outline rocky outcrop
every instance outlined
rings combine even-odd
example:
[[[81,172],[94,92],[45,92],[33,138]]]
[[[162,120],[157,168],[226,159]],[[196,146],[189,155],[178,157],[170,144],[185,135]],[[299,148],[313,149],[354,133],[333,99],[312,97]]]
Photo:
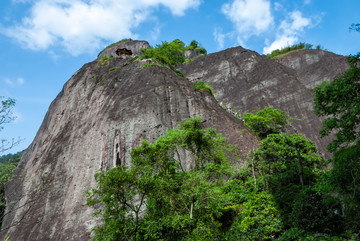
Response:
[[[201,50],[199,49],[188,49],[184,51],[184,56],[188,59],[194,59],[199,56],[203,54]]]
[[[100,59],[104,57],[105,56],[112,56],[116,57],[116,50],[119,48],[126,48],[130,50],[132,50],[133,55],[134,55],[138,56],[142,54],[141,49],[148,48],[150,47],[149,43],[146,41],[132,40],[128,40],[126,41],[122,41],[116,44],[111,45],[105,49],[98,55],[98,59]]]
[[[345,72],[349,67],[346,57],[322,50],[315,50],[311,49],[305,50],[297,51],[290,53],[275,61],[295,70],[296,76],[299,81],[308,89],[313,90],[315,86],[319,84],[325,80],[330,81],[336,76],[341,73]]]
[[[331,138],[320,138],[318,134],[322,124],[321,120],[314,114],[313,94],[312,90],[316,84],[320,83],[323,79],[331,79],[337,74],[346,70],[346,58],[320,50],[310,50],[298,51],[288,55],[279,60],[275,61],[257,53],[240,47],[237,47],[200,57],[189,64],[183,67],[186,77],[193,81],[196,80],[208,81],[215,91],[215,95],[219,102],[227,106],[236,107],[238,112],[243,113],[261,109],[267,106],[271,106],[283,110],[287,115],[302,120],[293,122],[293,127],[290,131],[302,133],[309,139],[314,141],[321,153],[328,157],[330,156],[326,148]]]
[[[91,216],[93,210],[86,206],[84,192],[95,186],[94,174],[101,168],[131,164],[129,152],[135,146],[139,145],[142,139],[154,140],[165,133],[168,128],[176,128],[178,123],[189,117],[202,116],[205,127],[214,127],[236,145],[243,157],[238,161],[239,165],[244,163],[247,153],[258,146],[257,139],[251,134],[240,120],[225,112],[208,92],[195,90],[190,82],[164,67],[152,66],[142,69],[143,61],[136,61],[130,57],[111,59],[105,62],[96,61],[86,64],[64,85],[63,89],[52,103],[34,140],[23,155],[14,180],[6,187],[7,210],[8,214],[5,219],[0,239],[10,236],[10,240],[34,241],[39,240],[77,240],[90,240],[90,230],[95,223]],[[108,55],[111,49],[106,49],[103,54]]]
[[[189,117],[202,116],[204,127],[214,127],[236,145],[241,155],[236,162],[239,166],[244,165],[247,153],[258,146],[258,141],[240,120],[222,109],[221,104],[237,108],[238,112],[244,113],[270,106],[284,110],[288,115],[302,120],[295,121],[290,131],[301,133],[315,142],[322,153],[328,157],[326,148],[329,138],[319,138],[318,133],[322,124],[320,119],[313,113],[313,87],[325,79],[331,79],[348,68],[345,57],[320,50],[310,50],[296,51],[276,60],[271,60],[250,50],[238,47],[199,57],[182,68],[188,80],[202,80],[208,82],[213,88],[219,103],[205,91],[195,90],[191,82],[178,76],[168,68],[151,65],[142,69],[147,60],[137,61],[129,55],[100,61],[103,56],[115,55],[116,48],[131,48],[135,55],[141,54],[140,49],[150,47],[146,41],[134,41],[130,40],[113,45],[101,52],[97,60],[87,64],[75,73],[52,103],[34,140],[24,153],[13,178],[6,187],[7,214],[3,222],[0,241],[10,236],[10,240],[90,240],[90,230],[97,222],[90,217],[94,210],[87,207],[84,192],[95,186],[94,174],[101,168],[112,167],[119,165],[131,165],[130,150],[141,143],[142,138],[153,141],[165,133],[167,129],[177,127],[178,123]],[[182,153],[184,162],[190,159]],[[190,56],[197,53],[184,52]]]

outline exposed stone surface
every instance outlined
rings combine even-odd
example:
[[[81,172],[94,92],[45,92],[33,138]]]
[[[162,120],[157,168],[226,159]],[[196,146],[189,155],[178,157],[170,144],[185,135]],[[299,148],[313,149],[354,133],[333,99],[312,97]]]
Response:
[[[201,55],[202,54],[200,49],[196,49],[192,50],[188,49],[184,51],[184,56],[188,59],[193,59]]]
[[[63,89],[52,103],[34,140],[23,155],[12,182],[6,185],[7,215],[3,224],[4,231],[0,232],[0,241],[9,235],[11,240],[81,240],[90,240],[90,230],[96,223],[91,217],[93,210],[87,207],[84,192],[95,185],[94,174],[101,168],[119,165],[130,165],[130,150],[145,138],[153,141],[188,117],[203,116],[204,127],[214,127],[233,143],[238,145],[242,157],[238,164],[242,166],[247,153],[258,146],[257,139],[251,134],[240,120],[225,112],[216,101],[205,91],[198,91],[193,88],[191,82],[174,74],[171,70],[164,67],[150,66],[144,69],[139,69],[147,60],[139,61],[127,56],[111,59],[102,64],[99,60],[104,56],[115,55],[116,48],[127,48],[140,55],[140,49],[150,47],[146,41],[127,41],[105,49],[95,61],[85,65],[65,84]],[[315,142],[320,150],[327,156],[326,149],[329,138],[319,139],[318,132],[321,127],[321,121],[313,112],[312,88],[324,79],[331,79],[348,68],[345,57],[318,50],[307,50],[291,53],[278,60],[271,60],[252,51],[237,47],[198,58],[182,68],[189,80],[202,80],[210,83],[219,102],[228,106],[237,107],[237,111],[242,113],[270,106],[283,110],[289,115],[303,120],[294,122],[294,131],[302,133]],[[185,163],[189,158],[183,153]]]
[[[314,87],[320,83],[325,80],[331,81],[335,76],[346,71],[349,67],[346,57],[329,52],[321,50],[302,50],[290,53],[281,58],[276,60],[278,62],[286,66],[295,70],[297,78],[309,89],[314,89]]]
[[[95,225],[91,215],[93,210],[86,206],[84,192],[95,185],[94,174],[102,167],[112,167],[116,165],[130,165],[129,153],[132,147],[139,145],[141,140],[146,138],[152,141],[165,133],[168,128],[175,128],[179,122],[189,117],[202,116],[205,127],[214,127],[238,147],[244,158],[249,151],[258,146],[257,139],[249,132],[240,131],[246,128],[240,120],[225,112],[208,92],[195,90],[189,81],[176,75],[169,69],[157,66],[151,66],[140,70],[145,61],[136,61],[130,57],[109,59],[104,65],[97,61],[86,64],[64,85],[63,89],[52,103],[34,140],[25,152],[16,173],[18,177],[6,187],[7,210],[10,214],[6,218],[3,225],[5,229],[0,236],[1,241],[10,234],[10,240],[34,241],[39,240],[77,240],[90,240],[90,229]],[[244,163],[244,159],[239,161],[239,164]]]
[[[267,106],[271,106],[283,110],[287,115],[303,120],[293,122],[294,129],[292,130],[303,134],[309,139],[314,141],[319,149],[326,157],[330,156],[326,148],[330,140],[329,138],[320,138],[318,134],[322,124],[321,120],[313,112],[314,107],[313,103],[312,88],[324,79],[331,79],[337,74],[345,71],[347,67],[345,56],[340,56],[320,50],[307,50],[294,52],[277,61],[271,60],[265,56],[241,47],[236,47],[198,58],[183,68],[186,76],[191,80],[202,80],[210,83],[215,91],[215,95],[219,102],[225,105],[237,108],[237,111],[243,113],[261,109]]]
[[[148,42],[146,41],[133,40],[130,40],[126,41],[116,44],[105,49],[99,54],[98,59],[100,58],[100,59],[105,56],[109,56],[113,55],[114,57],[118,56],[116,54],[116,50],[119,48],[124,48],[131,49],[133,53],[133,55],[137,55],[138,56],[142,54],[140,50],[145,48],[149,48],[150,46]]]

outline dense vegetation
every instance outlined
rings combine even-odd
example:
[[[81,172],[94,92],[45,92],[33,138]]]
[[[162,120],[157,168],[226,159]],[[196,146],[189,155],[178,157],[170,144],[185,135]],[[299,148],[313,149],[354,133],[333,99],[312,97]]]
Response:
[[[243,121],[259,139],[260,147],[250,153],[246,168],[238,169],[234,165],[238,160],[236,148],[228,144],[225,139],[213,129],[203,129],[200,117],[189,119],[179,125],[179,129],[172,129],[152,143],[144,139],[141,145],[131,150],[132,166],[118,166],[112,169],[100,170],[96,175],[97,187],[87,192],[87,204],[97,208],[95,215],[101,218],[103,224],[93,229],[95,240],[268,240],[274,237],[279,240],[358,240],[360,227],[360,86],[360,55],[349,57],[350,69],[330,82],[325,82],[315,88],[315,111],[318,116],[324,118],[323,127],[320,133],[323,137],[335,132],[335,139],[329,144],[329,151],[335,154],[331,160],[325,160],[319,155],[314,143],[302,135],[288,133],[288,128],[294,119],[285,115],[283,111],[269,107],[243,115]],[[184,63],[184,43],[176,40],[144,51],[144,58],[152,58],[154,64],[162,64],[175,71],[178,66]],[[297,50],[312,48],[312,45],[302,43],[271,54],[271,58]],[[213,92],[205,82],[194,82],[194,88]]]
[[[22,152],[19,152],[15,154],[10,154],[4,155],[0,157],[0,222],[1,224],[3,218],[6,205],[5,200],[5,184],[10,180],[11,176],[15,170],[16,167],[20,159]]]
[[[152,59],[152,65],[154,64],[164,66],[169,68],[175,72],[178,75],[183,77],[185,75],[177,69],[187,61],[184,53],[185,50],[198,50],[202,54],[206,54],[206,50],[199,46],[198,42],[194,40],[191,42],[189,46],[185,46],[184,42],[177,39],[169,43],[165,41],[161,44],[151,48],[141,49],[143,55],[138,58],[139,60],[144,59]],[[143,66],[147,67],[148,65]]]
[[[271,52],[272,53],[266,55],[269,59],[279,58],[289,53],[300,50],[308,49],[312,49],[313,47],[313,45],[308,43],[300,42],[299,44],[295,44],[291,46],[288,46],[284,48],[275,50]],[[316,49],[322,49],[322,48],[319,44],[318,46],[317,44]]]
[[[131,153],[133,166],[129,167],[121,166],[111,169],[99,171],[96,175],[98,187],[87,192],[88,205],[97,207],[100,202],[103,206],[96,214],[102,217],[103,225],[94,228],[95,240],[265,240],[273,236],[283,240],[315,240],[314,235],[322,235],[324,239],[340,239],[353,237],[351,231],[356,230],[355,222],[350,223],[343,214],[341,198],[328,191],[331,183],[325,182],[331,171],[324,169],[325,162],[317,152],[315,144],[299,134],[287,134],[286,130],[291,120],[280,110],[268,107],[260,111],[244,114],[245,122],[259,137],[261,146],[250,155],[247,168],[239,170],[232,166],[237,157],[234,147],[227,144],[225,139],[213,129],[202,129],[201,118],[188,119],[177,129],[172,129],[152,144],[145,140],[140,147],[134,148]],[[191,162],[185,163],[183,154],[185,150],[192,158]],[[350,188],[353,183],[346,183]]]
[[[323,137],[335,132],[335,138],[328,146],[329,151],[334,152],[334,157],[328,161],[332,164],[332,168],[323,176],[322,183],[322,191],[332,197],[336,195],[338,202],[342,205],[341,213],[344,220],[344,228],[348,230],[360,230],[360,134],[359,130],[360,124],[360,66],[360,53],[355,56],[349,57],[350,68],[343,74],[338,76],[331,82],[326,81],[315,88],[315,111],[318,116],[325,117],[322,129],[320,133]]]

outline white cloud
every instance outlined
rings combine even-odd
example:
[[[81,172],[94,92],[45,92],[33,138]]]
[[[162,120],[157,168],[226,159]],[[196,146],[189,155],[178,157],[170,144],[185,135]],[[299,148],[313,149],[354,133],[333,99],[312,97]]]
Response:
[[[301,33],[303,33],[305,28],[308,28],[313,26],[311,18],[307,18],[303,17],[301,12],[297,11],[293,11],[288,15],[287,19],[283,20],[280,25],[278,31],[276,35],[276,39],[268,46],[264,47],[263,52],[265,54],[271,53],[274,50],[283,48],[287,46],[290,46],[297,42]]]
[[[22,19],[22,22],[5,30],[5,34],[10,37],[14,38],[21,43],[24,48],[35,50],[45,50],[58,44],[64,46],[71,54],[76,55],[99,48],[105,40],[110,41],[115,41],[125,38],[136,38],[137,36],[132,30],[148,19],[151,15],[152,11],[160,6],[164,6],[174,15],[180,16],[184,15],[186,10],[190,8],[195,8],[200,5],[201,0],[105,0],[37,0],[32,6],[30,15]]]
[[[213,36],[215,41],[217,45],[217,49],[220,50],[224,49],[226,39],[232,39],[234,34],[232,33],[234,32],[224,33],[223,34],[223,29],[219,27],[216,27],[213,32]]]
[[[26,81],[22,78],[20,77],[16,79],[13,79],[5,78],[4,81],[9,87],[13,88],[18,86],[22,86],[25,82]]]
[[[222,49],[224,48],[225,38],[226,35],[222,33],[222,29],[220,28],[215,28],[214,32],[213,33],[213,34],[215,41],[217,44],[218,49]]]
[[[245,40],[254,35],[258,35],[269,30],[269,28],[273,23],[273,18],[270,7],[270,0],[235,0],[230,4],[224,4],[222,7],[222,11],[226,16],[235,26],[235,28],[238,34],[238,41],[241,42]]]

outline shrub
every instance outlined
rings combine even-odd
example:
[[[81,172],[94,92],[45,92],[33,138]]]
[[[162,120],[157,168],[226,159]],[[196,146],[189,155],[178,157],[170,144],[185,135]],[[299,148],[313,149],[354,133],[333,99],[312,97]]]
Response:
[[[109,60],[114,58],[114,56],[112,55],[108,56],[103,56],[103,58],[99,61],[101,65],[103,65]]]
[[[298,51],[298,50],[311,49],[313,48],[313,45],[308,43],[302,42],[298,43],[300,44],[295,44],[291,46],[288,46],[279,50],[279,49],[273,51],[269,54],[266,55],[269,59],[278,58],[287,54],[291,52]],[[321,49],[320,45],[317,45],[316,49]]]
[[[194,40],[189,46],[185,47],[185,43],[177,39],[169,43],[165,41],[161,44],[156,46],[155,48],[151,47],[152,48],[140,49],[143,55],[138,58],[138,60],[147,59],[152,59],[153,63],[158,65],[167,67],[174,71],[178,76],[184,77],[183,72],[179,71],[178,68],[185,63],[187,59],[184,55],[184,50],[189,49],[199,49],[202,54],[206,54],[206,50],[198,46],[198,42]]]
[[[194,88],[198,90],[205,90],[209,92],[212,96],[214,96],[213,91],[211,87],[208,83],[206,83],[203,81],[195,81],[194,84]]]

